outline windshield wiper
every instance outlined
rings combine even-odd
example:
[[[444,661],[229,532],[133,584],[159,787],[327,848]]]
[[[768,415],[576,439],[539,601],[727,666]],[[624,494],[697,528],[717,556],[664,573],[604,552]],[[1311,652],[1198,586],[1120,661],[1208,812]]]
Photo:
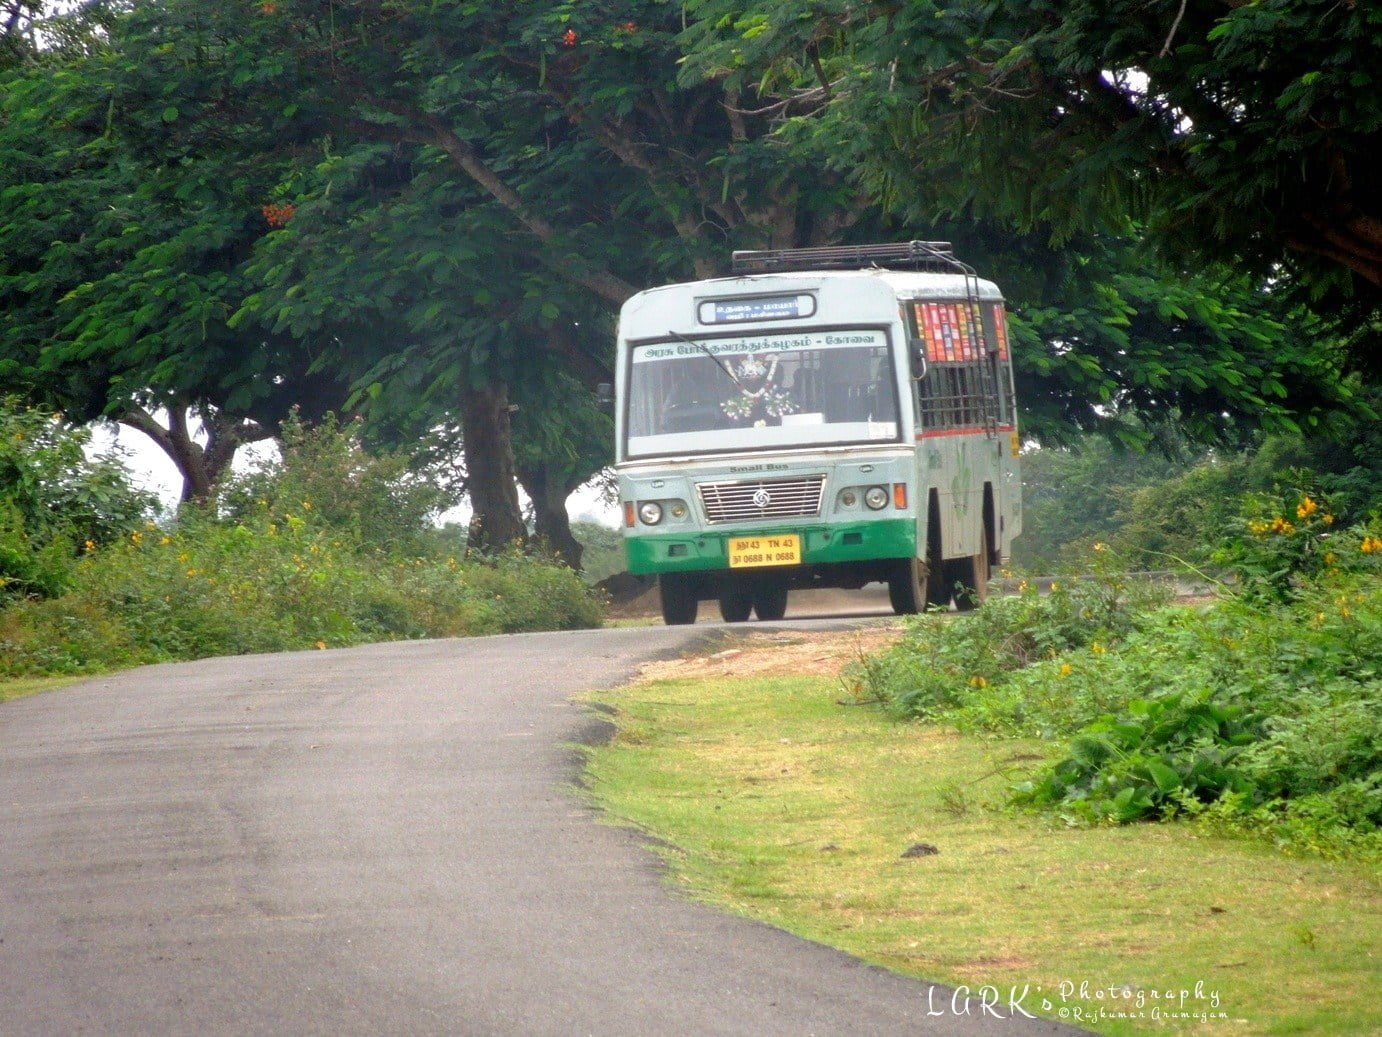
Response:
[[[679,340],[696,348],[703,352],[714,361],[731,381],[742,391],[748,391],[744,385],[720,359],[702,343],[692,339],[669,328],[668,334]]]

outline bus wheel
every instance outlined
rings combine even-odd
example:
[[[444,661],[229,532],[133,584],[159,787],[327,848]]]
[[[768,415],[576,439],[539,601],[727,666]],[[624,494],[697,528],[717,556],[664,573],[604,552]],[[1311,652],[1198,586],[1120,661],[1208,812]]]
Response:
[[[663,619],[666,625],[686,625],[695,623],[699,604],[696,590],[692,581],[682,574],[664,574],[659,577],[659,587]]]
[[[927,598],[926,583],[924,575],[925,567],[918,558],[897,560],[894,564],[895,568],[888,581],[889,596],[894,612],[900,615],[910,615],[924,610]]]
[[[976,609],[986,601],[990,574],[989,553],[988,547],[989,539],[986,528],[980,552],[970,557],[956,560],[948,565],[953,567],[954,602],[957,610],[968,611]]]
[[[926,568],[925,603],[928,608],[947,609],[950,603],[952,585],[947,576],[947,567],[941,556],[939,535],[928,539],[928,548]]]
[[[752,598],[754,612],[760,621],[772,621],[781,620],[785,615],[788,599],[788,588],[785,582],[770,582],[759,586],[754,591]]]
[[[719,605],[721,616],[725,622],[736,623],[748,621],[753,604],[753,596],[751,591],[738,588],[723,591],[719,599]]]

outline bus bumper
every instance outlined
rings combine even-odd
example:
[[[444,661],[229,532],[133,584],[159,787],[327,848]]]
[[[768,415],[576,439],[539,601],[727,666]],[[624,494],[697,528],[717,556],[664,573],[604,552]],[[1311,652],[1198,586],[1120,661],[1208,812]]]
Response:
[[[731,538],[748,536],[765,537],[787,534],[800,535],[802,552],[801,566],[809,566],[917,557],[917,527],[915,518],[909,517],[815,527],[774,526],[770,528],[719,530],[712,532],[625,536],[629,572],[639,575],[728,569],[728,542]],[[790,570],[798,567],[789,565],[772,571]]]

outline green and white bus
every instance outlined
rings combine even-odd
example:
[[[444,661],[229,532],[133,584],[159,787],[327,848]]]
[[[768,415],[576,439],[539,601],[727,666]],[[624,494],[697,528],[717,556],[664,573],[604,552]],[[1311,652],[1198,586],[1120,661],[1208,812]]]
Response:
[[[894,611],[910,614],[932,606],[974,607],[984,599],[991,566],[1004,563],[1021,525],[1018,437],[1004,304],[998,288],[956,259],[948,243],[915,241],[897,244],[734,253],[733,276],[654,288],[630,297],[620,313],[616,380],[616,465],[629,570],[659,577],[662,611],[667,624],[694,623],[701,600],[717,599],[725,621],[782,619],[791,588],[859,588],[872,581],[886,581]]]

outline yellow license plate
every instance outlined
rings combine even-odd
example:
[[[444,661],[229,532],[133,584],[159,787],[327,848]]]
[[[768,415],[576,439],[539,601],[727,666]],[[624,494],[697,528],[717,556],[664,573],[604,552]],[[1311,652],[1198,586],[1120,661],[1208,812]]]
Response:
[[[729,567],[740,568],[801,564],[800,537],[794,534],[731,538],[729,542]]]

